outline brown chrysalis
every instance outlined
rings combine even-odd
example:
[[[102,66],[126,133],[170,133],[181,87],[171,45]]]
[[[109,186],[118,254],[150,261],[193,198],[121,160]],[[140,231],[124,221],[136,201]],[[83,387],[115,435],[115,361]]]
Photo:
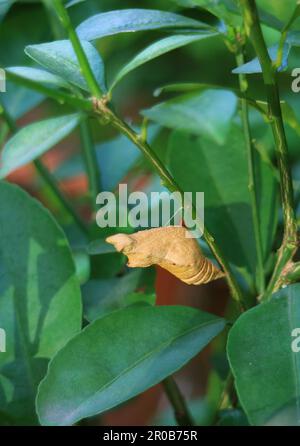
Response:
[[[106,241],[115,246],[116,250],[125,254],[128,258],[128,267],[148,267],[152,265],[158,265],[167,270],[185,283],[196,285],[207,283],[216,279],[224,277],[224,273],[203,255],[197,242],[194,238],[189,237],[188,230],[180,226],[170,226],[141,231],[130,235],[124,234],[118,234],[108,237]]]

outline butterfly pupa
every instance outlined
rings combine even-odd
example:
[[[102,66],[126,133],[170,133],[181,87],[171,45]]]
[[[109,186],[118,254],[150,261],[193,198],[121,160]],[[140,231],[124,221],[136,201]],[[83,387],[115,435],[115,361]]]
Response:
[[[128,267],[148,267],[152,265],[158,265],[165,269],[185,283],[196,285],[203,284],[224,277],[224,273],[202,254],[201,250],[196,240],[190,237],[186,228],[179,226],[170,226],[140,231],[131,235],[123,234],[118,234],[108,237],[105,241],[115,246],[117,251],[121,252],[128,257]]]

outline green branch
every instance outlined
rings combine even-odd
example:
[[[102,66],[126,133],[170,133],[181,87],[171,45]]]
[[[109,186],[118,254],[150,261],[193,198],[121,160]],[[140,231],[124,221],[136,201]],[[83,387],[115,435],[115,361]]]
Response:
[[[87,119],[86,119],[81,122],[80,129],[82,147],[83,151],[83,155],[85,163],[87,175],[88,176],[90,196],[93,206],[94,211],[96,208],[96,198],[100,190],[100,172],[98,166],[98,162],[95,149],[92,138],[91,131],[89,123]]]
[[[95,111],[114,127],[123,134],[137,146],[152,165],[162,180],[163,184],[172,192],[176,191],[180,193],[183,198],[184,193],[171,175],[168,170],[160,160],[146,141],[144,140],[143,135],[138,134],[112,111],[107,105],[105,101],[101,100],[94,103]],[[248,308],[252,303],[245,301],[244,297],[229,265],[215,241],[213,237],[205,227],[204,229],[203,236],[215,257],[225,272],[227,280],[232,296],[239,304],[242,310]],[[203,230],[203,222],[197,218],[197,225],[200,230]],[[193,206],[193,212],[197,217],[195,208]]]
[[[91,68],[87,58],[77,34],[72,25],[69,15],[62,2],[62,0],[53,0],[53,5],[60,20],[64,28],[67,32],[78,60],[82,73],[93,96],[100,98],[103,93],[97,81]]]
[[[162,381],[163,386],[166,394],[173,408],[175,418],[179,426],[195,426],[195,423],[191,415],[187,406],[184,398],[178,387],[176,382],[172,376],[171,376]]]
[[[248,186],[250,195],[252,215],[256,249],[257,259],[257,267],[256,274],[258,285],[258,290],[261,295],[265,290],[265,282],[264,267],[263,250],[262,239],[261,235],[259,214],[257,196],[257,184],[255,176],[255,154],[252,142],[249,120],[249,107],[246,99],[242,98],[240,99],[241,107],[241,115],[246,149],[247,153],[248,169],[249,181]],[[248,86],[246,75],[241,73],[239,76],[239,80],[240,90],[242,94],[246,93]],[[244,65],[244,60],[243,47],[240,48],[236,55],[236,59],[238,66]]]
[[[243,10],[245,29],[255,50],[262,69],[263,78],[267,94],[268,107],[275,144],[278,166],[280,177],[281,196],[284,222],[284,232],[282,244],[278,252],[277,261],[270,281],[266,292],[261,299],[267,299],[278,287],[281,275],[283,270],[292,259],[297,249],[298,244],[297,227],[294,209],[293,188],[288,156],[288,147],[284,127],[278,87],[276,76],[276,70],[271,61],[262,32],[255,0],[240,0]]]

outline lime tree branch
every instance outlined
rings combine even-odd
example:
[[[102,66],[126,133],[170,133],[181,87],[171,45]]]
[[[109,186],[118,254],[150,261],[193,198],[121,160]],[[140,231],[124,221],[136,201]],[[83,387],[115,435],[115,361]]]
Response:
[[[294,205],[292,179],[289,166],[287,141],[284,128],[282,113],[276,75],[276,69],[273,65],[268,52],[260,24],[258,13],[255,0],[241,0],[242,7],[246,32],[250,39],[258,57],[262,70],[264,83],[266,89],[269,113],[275,144],[279,172],[284,223],[284,232],[282,244],[278,252],[276,264],[266,292],[262,298],[265,299],[269,298],[270,294],[278,288],[280,281],[281,274],[288,263],[291,262],[298,246],[297,227],[294,209]]]
[[[249,181],[248,186],[250,195],[253,225],[256,246],[257,262],[257,275],[258,289],[259,293],[263,293],[265,289],[265,281],[263,257],[263,251],[258,207],[257,194],[257,186],[255,176],[255,169],[254,148],[252,142],[249,120],[249,108],[247,100],[243,97],[240,99],[241,107],[241,115],[247,156]],[[239,80],[240,90],[243,95],[248,91],[248,82],[245,74],[241,73],[239,75]],[[244,49],[243,45],[238,45],[236,56],[237,65],[240,66],[245,63],[244,56]]]
[[[100,98],[103,93],[94,75],[80,41],[76,32],[72,25],[69,15],[61,0],[53,0],[53,5],[60,20],[62,25],[67,32],[71,42],[81,68],[82,74],[85,78],[88,86],[93,96]]]
[[[181,426],[195,426],[195,423],[191,415],[187,406],[184,398],[176,382],[172,376],[167,377],[162,383],[166,394],[174,410],[174,415],[178,425]]]
[[[82,74],[86,81],[92,95],[97,98],[101,97],[103,93],[94,75],[77,34],[72,24],[68,13],[61,0],[54,0],[52,7],[56,12],[63,28],[67,32],[77,58]],[[89,183],[89,187],[93,209],[95,210],[96,202],[96,198],[99,191],[100,181],[100,172],[98,163],[96,157],[95,148],[93,143],[91,131],[88,121],[86,120],[81,123],[81,139],[86,171]]]

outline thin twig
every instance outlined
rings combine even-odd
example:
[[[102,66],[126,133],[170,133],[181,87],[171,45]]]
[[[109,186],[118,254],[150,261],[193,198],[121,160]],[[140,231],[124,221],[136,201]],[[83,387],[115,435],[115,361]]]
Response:
[[[172,376],[169,377],[162,381],[163,386],[166,394],[173,408],[175,418],[179,426],[195,426],[195,423],[190,413],[185,400],[176,382]]]
[[[69,103],[74,100],[74,105],[87,111],[91,111],[91,105],[94,109],[94,113],[102,118],[105,123],[109,123],[123,134],[137,146],[151,163],[163,181],[165,186],[172,192],[177,190],[183,197],[183,192],[176,183],[174,179],[146,141],[121,119],[106,105],[107,98],[99,99],[101,91],[96,81],[93,77],[89,63],[83,51],[77,35],[72,26],[69,16],[60,0],[55,0],[55,6],[64,27],[68,32],[78,58],[79,63],[83,74],[95,97],[92,102],[68,95],[64,98],[61,97],[61,92],[51,90],[46,92],[45,86],[38,86],[35,82],[13,75],[11,79],[42,92],[59,101],[65,101]],[[237,282],[229,264],[216,243],[213,237],[205,227],[203,236],[215,257],[225,272],[227,280],[232,296],[238,303],[241,309],[243,310],[252,305],[245,299]],[[202,221],[197,219],[198,226],[202,231],[203,227]],[[193,208],[194,214],[196,214],[195,208]]]
[[[241,114],[243,129],[245,144],[247,153],[248,169],[249,180],[248,187],[250,196],[251,204],[252,217],[256,249],[257,261],[257,268],[256,273],[258,290],[261,295],[265,290],[265,281],[264,268],[263,249],[258,206],[257,193],[257,182],[255,176],[255,157],[254,148],[252,142],[249,120],[249,113],[248,109],[249,107],[246,99],[242,98],[240,99],[241,107]],[[241,93],[244,94],[248,91],[248,85],[246,75],[240,72],[239,77],[239,82]],[[240,46],[235,58],[239,67],[245,63],[244,58],[243,47]]]
[[[38,159],[34,160],[34,165],[37,171],[41,177],[52,191],[58,199],[61,204],[84,234],[88,234],[89,233],[88,229],[86,225],[79,216],[71,204],[65,196],[61,191],[56,181],[56,180],[46,166]]]
[[[81,138],[83,153],[89,184],[89,188],[92,204],[94,211],[96,207],[96,198],[100,190],[100,172],[99,168],[95,149],[92,138],[89,122],[86,119],[81,122],[80,128]]]
[[[67,32],[80,66],[83,75],[91,92],[95,97],[100,98],[103,93],[95,77],[82,46],[77,34],[73,27],[68,13],[61,0],[53,0],[53,5],[62,24],[64,28]]]
[[[278,87],[276,76],[276,70],[271,61],[262,32],[255,0],[240,0],[243,10],[245,29],[252,43],[262,67],[263,78],[267,94],[268,108],[274,138],[280,178],[281,196],[284,221],[284,233],[282,243],[278,252],[276,264],[270,281],[266,291],[261,298],[263,300],[268,299],[272,293],[278,289],[281,274],[288,263],[291,262],[298,246],[297,226],[294,209],[293,188],[288,156],[288,147],[284,127]]]

